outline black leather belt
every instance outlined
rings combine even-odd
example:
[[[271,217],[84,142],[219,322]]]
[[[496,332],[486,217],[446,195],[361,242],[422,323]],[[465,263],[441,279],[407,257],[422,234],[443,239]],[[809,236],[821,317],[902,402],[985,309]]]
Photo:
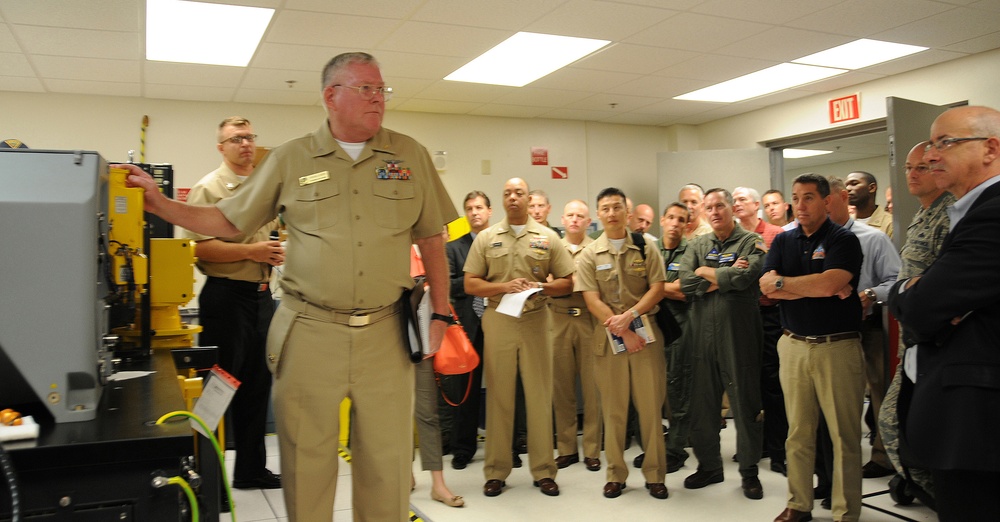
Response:
[[[814,336],[802,336],[785,329],[783,334],[793,339],[811,344],[817,344],[830,343],[844,340],[861,338],[861,334],[858,332],[845,332],[826,335]]]
[[[262,292],[267,291],[269,286],[267,282],[260,283],[209,276],[207,279],[219,284],[239,289],[240,290]]]

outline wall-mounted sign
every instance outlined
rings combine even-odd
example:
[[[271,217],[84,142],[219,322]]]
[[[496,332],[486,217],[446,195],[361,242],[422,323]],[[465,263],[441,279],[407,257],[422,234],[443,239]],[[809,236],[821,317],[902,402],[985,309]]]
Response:
[[[568,179],[568,167],[551,167],[551,175],[552,179]]]
[[[531,147],[531,165],[548,165],[548,153],[547,148],[541,147]]]
[[[830,100],[829,103],[829,116],[831,124],[851,120],[860,119],[860,93],[856,93],[849,96]]]

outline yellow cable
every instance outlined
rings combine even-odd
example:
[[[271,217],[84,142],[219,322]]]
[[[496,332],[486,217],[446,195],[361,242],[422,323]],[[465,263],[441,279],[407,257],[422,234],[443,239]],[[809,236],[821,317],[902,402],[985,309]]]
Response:
[[[203,429],[212,443],[217,455],[224,485],[230,505],[230,511],[232,522],[236,522],[235,510],[236,506],[232,496],[232,492],[230,487],[225,465],[224,455],[216,438],[212,432],[201,418],[197,415],[191,412],[178,410],[165,414],[156,421],[157,426],[165,421],[176,416],[184,416],[195,420]]]
[[[187,496],[192,512],[192,516],[191,520],[196,521],[200,521],[200,517],[198,505],[194,492],[186,480],[178,476],[168,478],[167,483],[170,484],[175,484],[181,487]]]

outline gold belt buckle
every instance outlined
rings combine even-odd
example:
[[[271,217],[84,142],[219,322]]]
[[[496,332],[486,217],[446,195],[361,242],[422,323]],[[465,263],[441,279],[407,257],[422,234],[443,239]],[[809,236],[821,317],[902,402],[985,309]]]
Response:
[[[575,307],[571,307],[573,308],[568,308],[567,311],[568,315],[572,316],[573,317],[578,317],[582,315],[582,311],[581,308]]]
[[[366,314],[364,315],[352,315],[349,317],[348,324],[351,327],[358,327],[367,326],[370,322],[370,314]]]

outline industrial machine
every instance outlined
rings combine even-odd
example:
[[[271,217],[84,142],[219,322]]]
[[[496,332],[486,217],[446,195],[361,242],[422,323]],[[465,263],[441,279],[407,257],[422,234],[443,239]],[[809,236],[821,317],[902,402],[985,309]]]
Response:
[[[57,424],[93,420],[104,386],[113,371],[112,360],[116,350],[147,357],[152,348],[190,347],[200,327],[182,324],[178,307],[193,298],[194,245],[188,239],[148,239],[141,189],[125,187],[126,171],[108,168],[108,163],[95,152],[16,149],[0,152],[0,234],[3,246],[0,250],[0,398],[5,406],[41,403]]]

